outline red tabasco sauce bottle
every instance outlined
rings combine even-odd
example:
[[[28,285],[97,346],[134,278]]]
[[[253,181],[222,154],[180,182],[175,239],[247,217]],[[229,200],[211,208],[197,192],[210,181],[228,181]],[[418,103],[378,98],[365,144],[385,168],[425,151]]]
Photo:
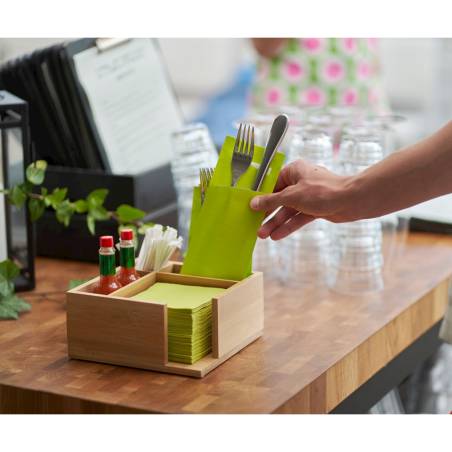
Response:
[[[117,277],[120,284],[124,286],[130,283],[139,279],[139,276],[135,268],[135,249],[134,244],[133,229],[124,229],[120,231],[120,241],[119,245],[120,251],[120,268]]]
[[[100,236],[99,263],[99,267],[100,273],[99,280],[93,288],[93,292],[106,295],[120,288],[122,286],[118,281],[116,276],[115,253],[113,238],[112,236]]]

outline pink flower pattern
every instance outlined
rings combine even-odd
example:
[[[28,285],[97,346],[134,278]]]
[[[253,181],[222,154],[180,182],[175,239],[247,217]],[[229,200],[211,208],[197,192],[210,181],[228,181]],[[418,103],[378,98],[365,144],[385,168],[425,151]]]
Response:
[[[357,42],[356,38],[344,38],[342,41],[344,51],[349,54],[353,54],[357,49]]]
[[[358,101],[358,94],[355,88],[349,88],[343,93],[342,104],[348,106],[352,106],[357,105]]]
[[[282,94],[281,90],[275,87],[272,87],[267,91],[266,96],[266,100],[268,105],[270,106],[274,106],[279,104],[281,100],[282,96]]]
[[[300,40],[302,41],[302,45],[307,52],[311,54],[315,54],[320,52],[323,48],[323,40],[319,38],[307,38]]]
[[[285,72],[286,78],[290,81],[297,81],[301,79],[303,77],[304,73],[304,69],[300,63],[296,61],[292,60],[290,60],[285,63]]]
[[[302,105],[315,106],[320,106],[324,105],[326,97],[325,92],[321,89],[317,87],[309,87],[306,91],[302,92],[301,101]]]
[[[372,72],[372,68],[370,64],[368,62],[364,61],[358,64],[358,78],[362,80],[366,79],[370,77]]]
[[[338,60],[328,60],[325,65],[324,68],[324,73],[325,79],[329,82],[337,82],[337,81],[342,79],[344,75],[345,70],[344,69],[344,65]]]
[[[262,59],[259,63],[252,96],[252,105],[258,109],[273,108],[282,105],[305,105],[314,106],[337,105],[350,106],[357,105],[383,111],[388,109],[379,73],[377,49],[377,40],[368,38],[342,38],[333,40],[324,38],[301,38],[292,41],[280,55],[278,59],[273,61]]]

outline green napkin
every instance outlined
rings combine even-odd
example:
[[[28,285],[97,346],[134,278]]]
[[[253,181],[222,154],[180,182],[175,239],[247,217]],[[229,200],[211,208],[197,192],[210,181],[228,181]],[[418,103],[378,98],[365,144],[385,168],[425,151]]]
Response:
[[[157,282],[146,290],[132,297],[134,299],[167,305],[168,313],[168,359],[172,361],[192,364],[211,352],[212,332],[212,298],[217,296],[226,289],[220,288],[195,286]]]
[[[199,186],[194,188],[191,222],[188,247],[181,273],[209,277],[237,280],[241,280],[250,275],[252,270],[252,256],[257,236],[257,231],[264,217],[264,213],[252,211],[249,206],[250,200],[259,193],[250,189],[258,172],[259,164],[263,158],[264,148],[256,145],[252,163],[246,172],[239,180],[236,187],[231,187],[231,162],[233,149],[235,141],[234,137],[226,137],[211,181],[205,197],[204,204],[201,206]],[[284,160],[284,155],[278,152],[273,159],[267,174],[262,185],[262,193],[272,193]]]

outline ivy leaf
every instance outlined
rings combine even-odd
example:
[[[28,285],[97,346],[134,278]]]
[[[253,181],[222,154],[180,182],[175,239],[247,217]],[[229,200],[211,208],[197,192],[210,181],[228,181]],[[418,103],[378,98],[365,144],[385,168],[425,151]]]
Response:
[[[115,213],[118,216],[118,220],[122,223],[133,222],[142,219],[146,214],[146,212],[126,204],[121,204],[117,209]]]
[[[18,314],[15,310],[3,305],[1,301],[0,302],[0,319],[14,319],[14,320],[18,319]]]
[[[56,212],[56,216],[58,221],[63,224],[67,227],[74,212],[74,208],[72,204],[69,200],[63,200],[65,201],[61,202],[57,205]]]
[[[108,194],[108,189],[98,189],[93,191],[88,195],[86,200],[88,204],[88,209],[91,210],[91,208],[96,208],[94,207],[102,206]]]
[[[56,210],[58,207],[64,200],[66,196],[67,192],[67,188],[55,188],[52,193],[52,194],[46,196],[45,198],[45,202],[47,206],[51,206]]]
[[[18,208],[21,208],[24,204],[27,198],[27,194],[26,193],[23,189],[21,185],[15,185],[10,191],[9,196],[9,200],[12,204]]]
[[[12,280],[11,280],[3,275],[0,275],[0,301],[2,297],[7,297],[11,295],[14,291],[14,286]]]
[[[31,305],[21,298],[20,298],[15,295],[11,295],[11,296],[5,298],[1,301],[1,305],[8,307],[7,308],[15,310],[18,314],[19,313],[31,310]]]
[[[27,167],[26,172],[26,177],[29,182],[34,185],[40,185],[44,182],[46,167],[47,169],[47,162],[43,160],[38,160],[32,163]]]
[[[0,318],[7,319],[18,319],[19,313],[31,310],[31,305],[24,300],[18,297],[13,294],[10,295],[0,300]]]
[[[94,235],[95,233],[95,221],[94,217],[92,217],[89,213],[86,218],[87,224],[87,226],[91,234]]]
[[[58,205],[62,202],[63,202],[66,196],[67,192],[67,188],[55,188],[50,195],[45,196],[45,201],[47,206],[51,206],[55,209],[57,209]]]
[[[33,222],[39,219],[43,214],[45,210],[45,204],[44,200],[32,198],[28,200],[28,207],[30,214],[30,218]]]
[[[16,263],[9,259],[0,262],[0,275],[4,277],[9,280],[12,280],[18,276],[20,272],[20,268]]]
[[[74,204],[75,212],[80,213],[86,213],[88,209],[88,205],[87,201],[86,201],[82,199],[75,201]]]
[[[90,216],[91,216],[96,220],[106,220],[110,218],[110,214],[109,213],[104,207],[100,206],[92,208],[89,209],[89,211]]]

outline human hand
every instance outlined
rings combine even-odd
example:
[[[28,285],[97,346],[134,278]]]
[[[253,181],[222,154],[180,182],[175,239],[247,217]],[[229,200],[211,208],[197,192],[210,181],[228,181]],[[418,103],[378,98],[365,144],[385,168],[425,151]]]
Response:
[[[262,238],[270,237],[274,240],[279,240],[317,218],[322,218],[335,222],[348,221],[348,207],[350,203],[348,192],[349,178],[335,174],[322,167],[314,165],[300,159],[284,167],[280,174],[273,194],[253,197],[249,206],[254,210],[266,211],[267,217],[279,209],[273,217],[262,225],[258,232],[258,236]]]

